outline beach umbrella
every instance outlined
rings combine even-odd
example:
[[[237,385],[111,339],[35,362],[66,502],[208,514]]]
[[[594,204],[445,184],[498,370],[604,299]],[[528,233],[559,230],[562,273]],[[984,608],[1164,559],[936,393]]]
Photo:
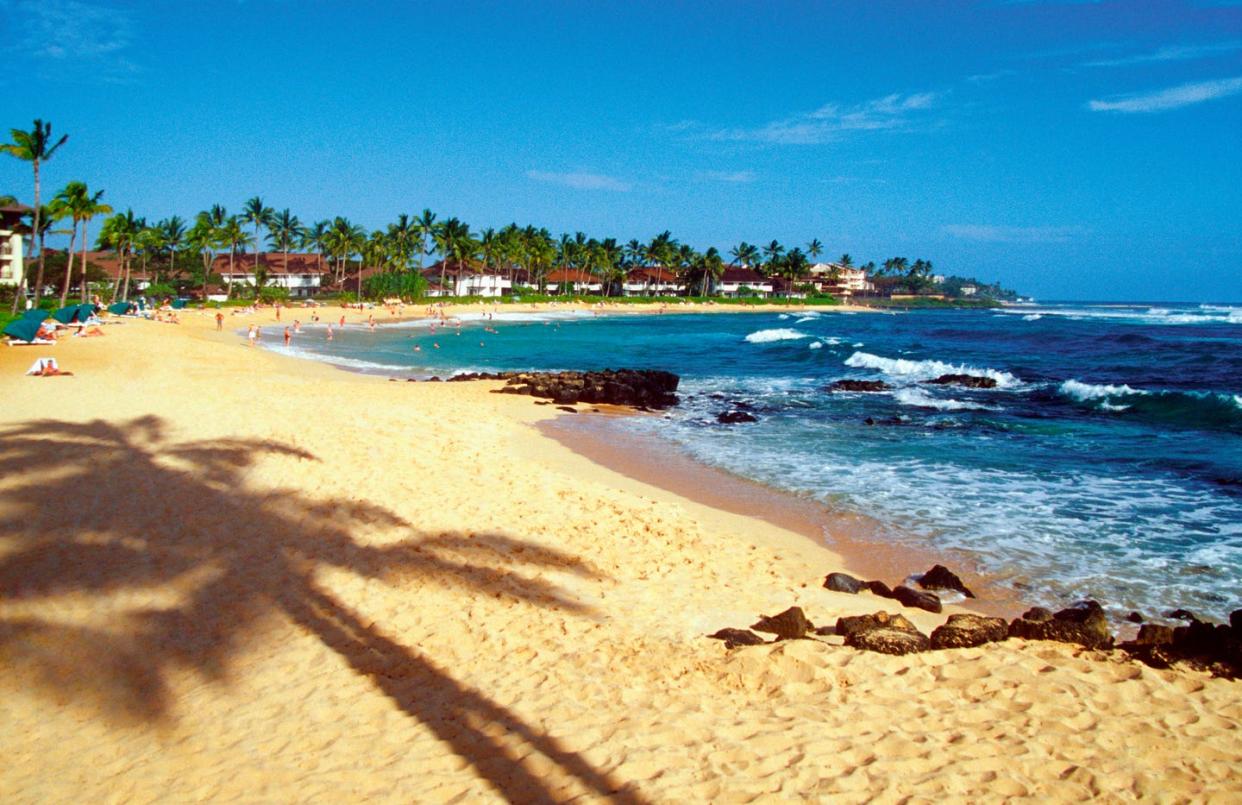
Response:
[[[73,305],[61,308],[52,313],[51,317],[62,324],[69,324],[74,318],[80,305]]]
[[[76,316],[77,321],[84,322],[92,315],[96,312],[97,308],[93,303],[86,303],[78,305]]]
[[[125,302],[115,302],[107,308],[109,312],[114,315],[124,315],[130,312],[132,306],[131,303]]]
[[[186,300],[182,299],[176,299],[171,304],[172,309],[177,310],[183,309],[186,305]]]
[[[12,321],[2,330],[3,334],[7,335],[19,340],[29,342],[34,340],[41,326],[41,322],[31,318],[20,318]]]
[[[47,319],[50,315],[46,310],[39,308],[32,308],[25,311],[22,318],[31,319],[41,322]]]

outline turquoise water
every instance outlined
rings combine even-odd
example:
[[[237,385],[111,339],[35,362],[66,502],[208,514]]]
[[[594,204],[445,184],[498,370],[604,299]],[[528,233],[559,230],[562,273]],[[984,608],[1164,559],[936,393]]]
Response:
[[[426,322],[368,328],[351,325],[327,343],[323,328],[307,328],[290,351],[363,371],[422,376],[476,370],[641,367],[665,369],[682,375],[683,403],[662,417],[628,419],[621,425],[668,439],[699,460],[822,501],[831,508],[874,515],[886,540],[909,542],[973,564],[1030,600],[1054,606],[1083,597],[1096,597],[1117,614],[1137,608],[1149,614],[1181,605],[1218,618],[1235,607],[1242,574],[1242,306],[1052,304],[987,311],[931,311],[894,314],[767,314],[646,316],[530,315],[429,330]],[[923,381],[951,371],[987,375],[998,382],[990,391],[926,385]],[[845,377],[886,380],[894,388],[881,394],[830,394],[823,387]],[[740,403],[750,406],[760,421],[749,425],[719,426],[715,415]]]

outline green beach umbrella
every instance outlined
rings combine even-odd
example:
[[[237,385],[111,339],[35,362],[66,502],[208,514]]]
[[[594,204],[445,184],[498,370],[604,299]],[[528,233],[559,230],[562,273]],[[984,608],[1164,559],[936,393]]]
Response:
[[[3,334],[22,341],[33,341],[42,323],[32,318],[20,318],[12,321],[2,330]]]
[[[115,315],[123,315],[128,313],[131,308],[131,303],[125,302],[115,302],[107,308],[109,312]]]
[[[76,316],[78,322],[83,322],[96,312],[97,308],[92,302],[78,305]]]
[[[31,319],[41,322],[47,319],[50,315],[45,309],[37,308],[32,308],[25,311],[22,318]]]
[[[69,324],[73,319],[78,310],[79,305],[74,305],[61,308],[52,313],[51,317],[62,324]]]
[[[182,299],[178,299],[173,301],[171,305],[172,309],[177,310],[183,309],[186,305],[187,301]]]

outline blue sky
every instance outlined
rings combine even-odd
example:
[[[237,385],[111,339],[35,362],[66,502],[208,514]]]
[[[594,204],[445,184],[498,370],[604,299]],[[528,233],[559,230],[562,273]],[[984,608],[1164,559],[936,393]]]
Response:
[[[665,228],[698,248],[777,239],[790,246],[820,238],[832,256],[849,251],[858,262],[898,255],[931,259],[940,271],[996,279],[1043,298],[1240,301],[1242,290],[1242,3],[1216,2],[523,3],[99,2],[92,0],[0,0],[4,25],[0,131],[47,119],[71,141],[45,168],[49,191],[77,178],[106,191],[106,200],[154,219],[223,203],[233,212],[253,194],[308,221],[341,214],[372,228],[426,207],[482,228],[517,221],[604,237],[648,239]],[[2,159],[0,191],[30,198],[29,164]]]

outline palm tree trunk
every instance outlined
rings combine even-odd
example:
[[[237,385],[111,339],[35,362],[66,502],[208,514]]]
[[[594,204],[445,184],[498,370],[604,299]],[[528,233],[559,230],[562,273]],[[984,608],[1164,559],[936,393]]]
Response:
[[[71,239],[66,254],[66,271],[59,302],[59,307],[65,307],[67,296],[71,281],[73,271],[74,251],[73,251],[78,227],[78,223],[75,219],[71,235]]]
[[[82,222],[82,233],[81,256],[80,262],[81,266],[81,303],[85,304],[88,300],[87,271],[87,263],[86,259],[88,239],[87,234],[88,220],[84,219]]]

